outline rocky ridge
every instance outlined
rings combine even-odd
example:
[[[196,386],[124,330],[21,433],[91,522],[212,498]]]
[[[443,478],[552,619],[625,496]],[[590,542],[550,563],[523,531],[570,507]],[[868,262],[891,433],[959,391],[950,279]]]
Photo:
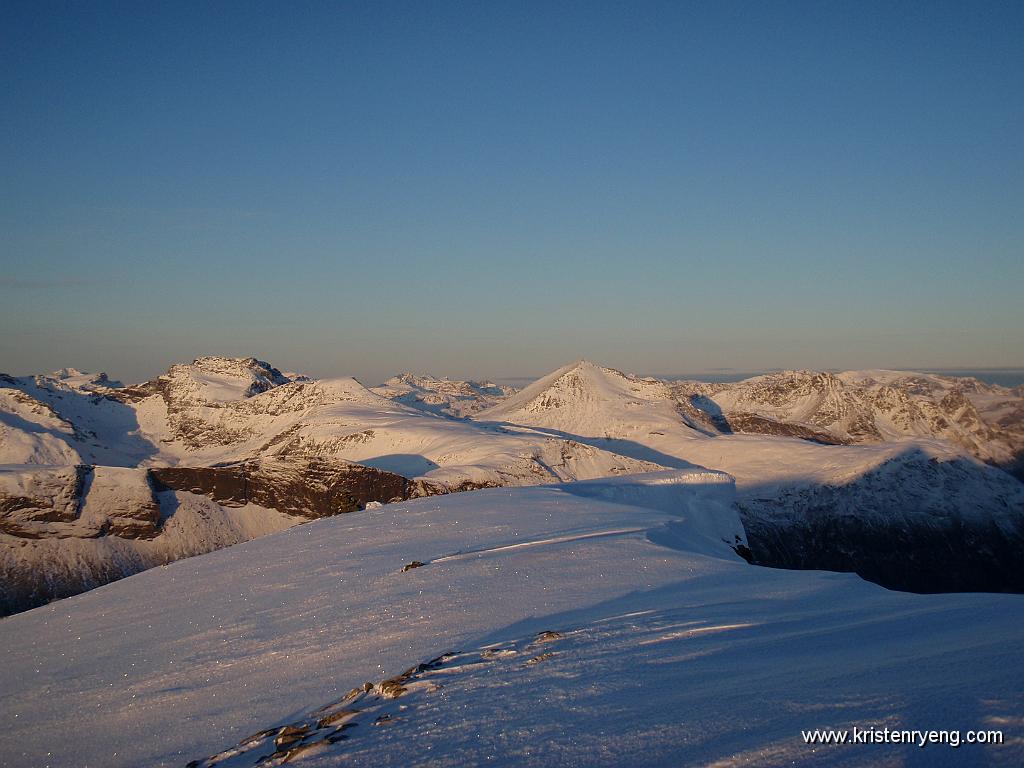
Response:
[[[837,374],[804,370],[779,372],[732,383],[675,382],[672,389],[685,408],[698,413],[705,423],[724,433],[771,434],[788,435],[827,443],[850,444],[876,443],[924,437],[941,439],[982,460],[1019,473],[1024,452],[1024,403],[1020,391],[967,378],[893,371],[852,371]]]

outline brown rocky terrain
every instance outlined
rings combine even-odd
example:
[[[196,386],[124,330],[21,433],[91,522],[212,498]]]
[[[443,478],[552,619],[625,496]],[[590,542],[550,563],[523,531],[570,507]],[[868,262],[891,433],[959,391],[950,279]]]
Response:
[[[223,467],[163,467],[148,470],[158,488],[185,491],[206,496],[219,504],[239,506],[250,503],[275,509],[287,514],[313,519],[363,509],[369,501],[384,503],[408,499],[414,487],[408,479],[392,473],[361,465],[313,458],[305,461],[260,459]]]

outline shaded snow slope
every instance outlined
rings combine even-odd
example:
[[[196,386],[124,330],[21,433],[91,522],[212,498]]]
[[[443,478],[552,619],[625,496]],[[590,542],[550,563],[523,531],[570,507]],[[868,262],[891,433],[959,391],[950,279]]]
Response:
[[[75,464],[81,461],[80,455],[70,443],[76,438],[74,425],[59,416],[48,404],[16,388],[0,388],[0,463],[7,464],[35,463],[40,464]]]
[[[1024,637],[1024,597],[989,595],[922,596],[889,592],[849,575],[762,569],[744,564],[728,546],[744,535],[732,503],[733,483],[719,473],[677,472],[540,488],[499,489],[424,499],[320,521],[201,557],[184,560],[0,622],[2,714],[0,765],[174,766],[220,754],[222,765],[249,765],[278,748],[304,750],[300,764],[453,765],[475,764],[682,765],[780,764],[811,759],[799,730],[848,725],[924,728],[1004,728],[1013,743],[999,747],[927,747],[927,764],[1020,764],[1023,675],[1016,653]],[[875,765],[901,762],[912,754],[906,747],[817,749],[815,765]],[[233,753],[222,753],[250,735],[272,728]]]
[[[891,588],[924,592],[969,591],[1024,592],[1024,571],[1020,564],[1020,553],[1024,548],[1024,485],[1005,473],[970,458],[914,447],[886,456],[880,464],[863,467],[859,473],[838,473],[824,482],[807,482],[744,488],[738,502],[754,562],[777,567],[853,571],[870,580]]]
[[[167,492],[159,495],[161,507],[173,511],[157,535],[144,539],[110,536],[22,539],[0,536],[0,614],[24,609],[59,598],[74,595],[176,560],[210,552],[288,528],[299,523],[302,519],[252,504],[233,507],[219,505],[202,496],[184,492]]]

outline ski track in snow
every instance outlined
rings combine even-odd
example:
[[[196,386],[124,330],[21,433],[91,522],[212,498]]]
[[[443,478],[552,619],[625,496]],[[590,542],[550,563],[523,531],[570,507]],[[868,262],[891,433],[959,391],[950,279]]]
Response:
[[[591,539],[619,536],[644,532],[646,528],[626,528],[567,535],[494,546],[488,548],[464,550],[441,556],[423,562],[424,565],[435,564],[466,557],[493,554],[498,554],[522,548],[554,545]]]

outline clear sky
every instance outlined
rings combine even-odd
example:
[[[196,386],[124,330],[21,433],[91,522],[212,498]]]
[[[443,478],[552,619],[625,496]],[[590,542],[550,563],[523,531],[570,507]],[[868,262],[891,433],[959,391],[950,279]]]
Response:
[[[968,2],[514,2],[434,3],[4,2],[0,7],[0,370],[18,374],[71,366],[137,381],[201,354],[253,355],[311,375],[353,374],[371,383],[399,370],[497,377],[538,374],[579,357],[645,373],[772,368],[1024,366],[1024,3]]]

